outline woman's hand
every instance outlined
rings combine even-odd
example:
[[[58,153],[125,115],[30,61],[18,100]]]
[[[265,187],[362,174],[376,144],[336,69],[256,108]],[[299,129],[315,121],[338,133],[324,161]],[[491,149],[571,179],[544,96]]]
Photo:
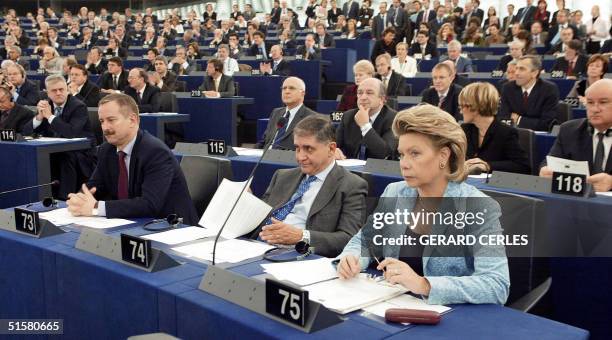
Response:
[[[466,166],[467,166],[470,173],[472,173],[476,170],[478,170],[481,172],[489,172],[490,170],[490,166],[486,162],[479,158],[473,158],[466,161]]]
[[[337,273],[340,279],[349,279],[354,277],[359,274],[361,270],[358,257],[351,255],[347,255],[342,258],[337,266]]]
[[[399,283],[411,292],[417,294],[428,296],[431,288],[429,281],[425,278],[419,275],[406,263],[394,258],[385,258],[377,267],[378,270],[384,270],[384,274],[387,281],[392,284]]]

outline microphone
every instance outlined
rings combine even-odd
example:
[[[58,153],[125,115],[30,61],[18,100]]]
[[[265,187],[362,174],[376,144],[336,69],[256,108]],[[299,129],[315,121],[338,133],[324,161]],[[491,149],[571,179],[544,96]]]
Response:
[[[10,190],[2,192],[0,192],[0,195],[2,195],[15,192],[37,188],[47,186],[56,186],[60,184],[59,180],[58,180],[51,181],[53,182],[43,184],[26,187]]]
[[[282,115],[276,123],[277,129],[272,139],[264,147],[263,152],[261,156],[258,160],[248,177],[246,181],[246,185],[242,189],[238,197],[233,204],[230,211],[217,234],[214,241],[212,257],[212,265],[214,266],[216,263],[216,249],[218,241],[229,219],[236,207],[240,199],[243,195],[249,183],[254,176],[255,173],[262,160],[264,159],[266,153],[272,148],[273,144],[277,137],[279,132],[287,123],[288,119],[283,116]]]

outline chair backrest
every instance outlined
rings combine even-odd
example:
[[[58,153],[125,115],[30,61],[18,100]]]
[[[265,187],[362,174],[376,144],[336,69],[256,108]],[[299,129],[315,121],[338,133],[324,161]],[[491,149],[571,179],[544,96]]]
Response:
[[[187,85],[186,81],[181,81],[177,80],[176,82],[175,89],[176,92],[185,92],[187,87]]]
[[[100,145],[105,141],[104,138],[100,122],[98,116],[98,108],[96,107],[88,107],[88,113],[90,124],[96,140],[96,145]]]
[[[528,245],[515,248],[506,247],[511,282],[510,294],[506,304],[510,304],[524,296],[546,280],[549,275],[548,258],[541,257],[546,247],[546,228],[542,227],[546,225],[546,208],[543,200],[527,196],[490,190],[483,190],[484,193],[490,196],[498,202],[502,212],[500,220],[504,235],[528,235]]]
[[[180,165],[185,177],[190,195],[199,217],[205,210],[217,189],[223,178],[232,179],[232,170],[230,160],[212,157],[183,155],[181,160]]]
[[[241,72],[251,72],[252,70],[252,66],[247,64],[238,64],[239,70]]]
[[[571,119],[571,109],[570,105],[562,101],[559,101],[556,108],[557,116],[556,115],[557,124],[561,124]]]
[[[178,112],[178,106],[177,99],[174,93],[168,92],[161,92],[160,95],[160,112]]]
[[[535,163],[537,162],[536,156],[537,150],[535,139],[535,135],[534,131],[529,129],[517,128],[518,134],[519,144],[523,150],[527,153],[529,164],[531,168],[531,175],[537,175],[539,171],[539,165]]]

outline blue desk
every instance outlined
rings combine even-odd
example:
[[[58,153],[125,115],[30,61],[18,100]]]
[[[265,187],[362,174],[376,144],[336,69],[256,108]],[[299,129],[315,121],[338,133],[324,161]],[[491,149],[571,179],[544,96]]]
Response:
[[[173,114],[151,113],[144,113],[140,115],[140,127],[159,139],[165,142],[165,128],[166,124],[177,123],[184,123],[189,122],[190,118],[189,114]]]
[[[189,93],[177,93],[177,99],[179,108],[179,112],[190,116],[190,124],[185,124],[185,140],[191,142],[202,142],[211,139],[220,139],[224,140],[230,145],[237,146],[237,114],[238,106],[253,103],[253,98],[235,97],[237,98],[192,98]]]
[[[365,59],[370,61],[370,59],[374,45],[374,40],[368,39],[336,39],[336,48],[346,48],[351,49],[356,51],[356,59],[359,60]]]
[[[325,69],[325,74],[327,82],[345,82],[350,83],[354,82],[353,66],[357,60],[357,54],[355,50],[347,48],[330,48],[321,50],[322,59],[325,60],[330,61],[332,66]]]
[[[4,191],[47,183],[51,182],[50,161],[51,154],[69,151],[82,150],[91,148],[91,142],[87,140],[66,140],[64,141],[31,141],[14,143],[8,142],[0,142],[0,173],[3,177],[0,181],[0,191]],[[39,189],[32,189],[0,196],[0,208],[4,208],[39,200],[43,199],[46,196],[50,196],[51,191],[49,187],[44,187]]]

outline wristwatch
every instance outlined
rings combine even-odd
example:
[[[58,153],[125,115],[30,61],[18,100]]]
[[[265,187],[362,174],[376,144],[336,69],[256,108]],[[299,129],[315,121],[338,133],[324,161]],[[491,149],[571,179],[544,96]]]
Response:
[[[305,244],[310,244],[310,234],[309,230],[303,230],[303,235],[301,241],[307,243]]]

